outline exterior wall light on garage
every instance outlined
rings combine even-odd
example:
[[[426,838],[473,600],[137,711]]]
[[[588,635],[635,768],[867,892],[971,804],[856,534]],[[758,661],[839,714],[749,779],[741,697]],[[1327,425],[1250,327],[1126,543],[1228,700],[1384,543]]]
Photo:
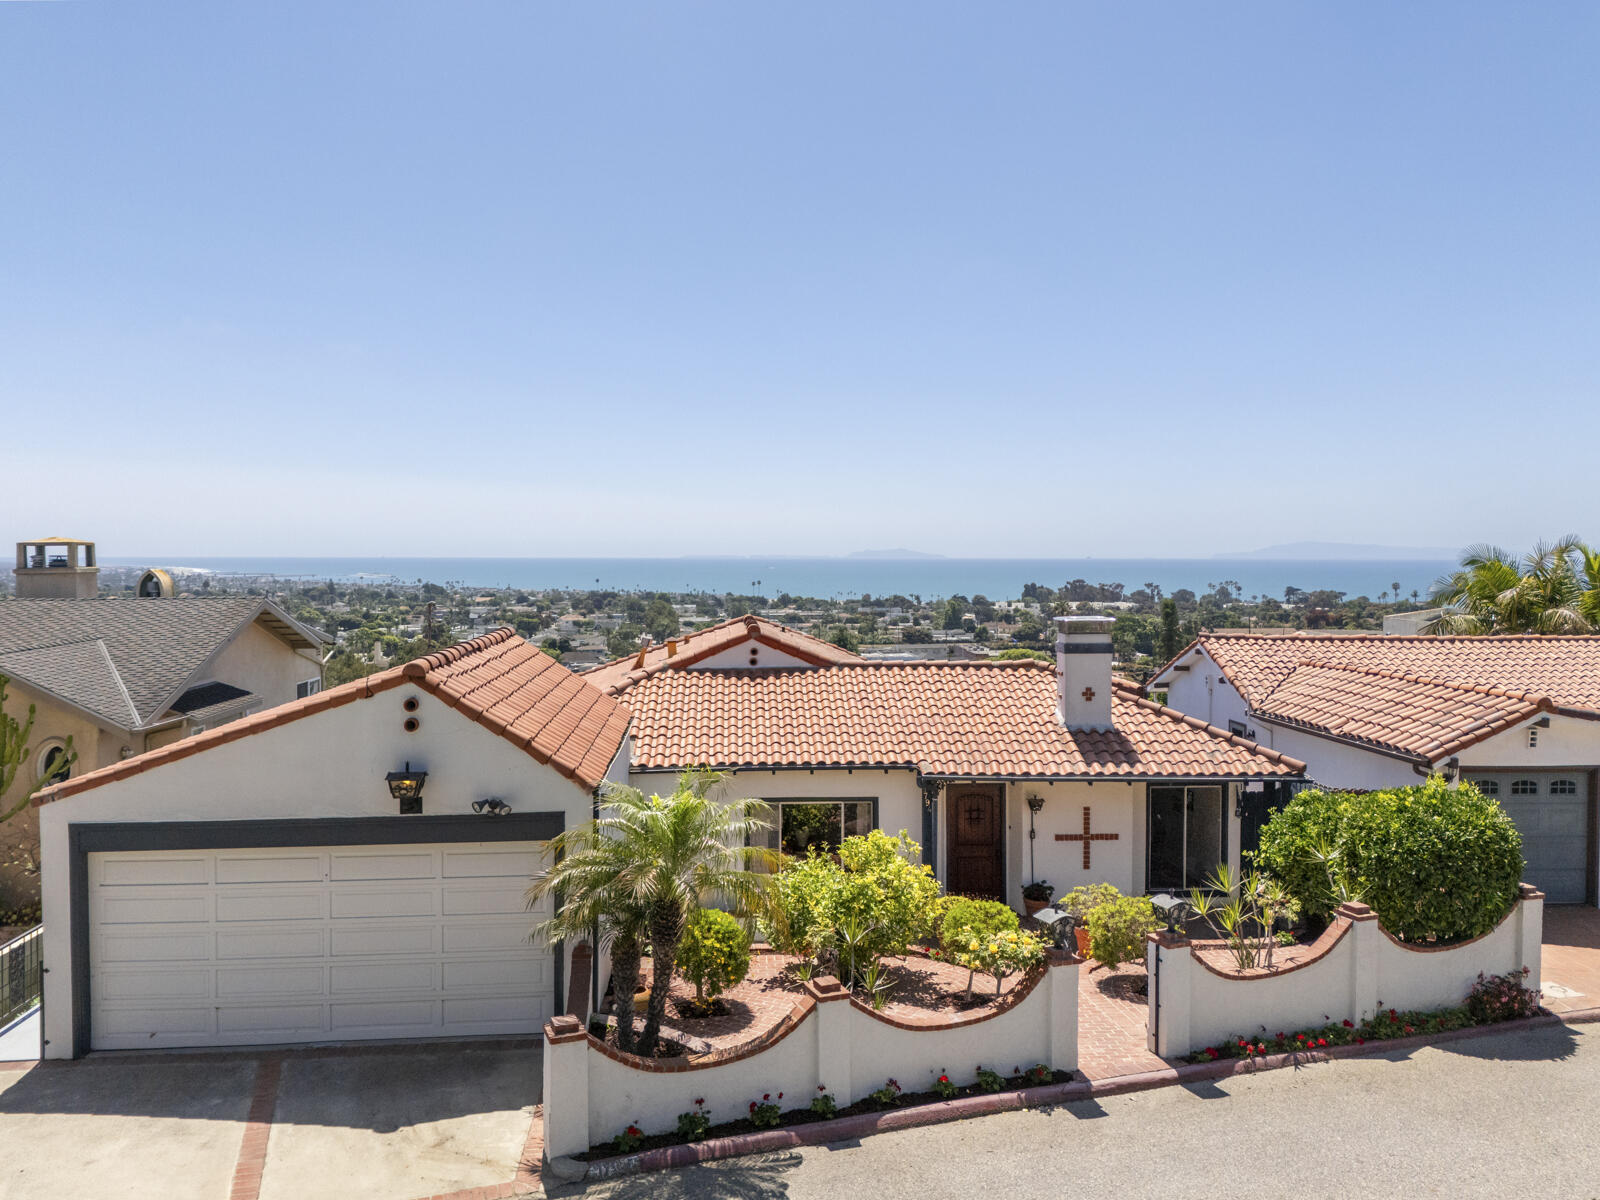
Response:
[[[512,807],[499,798],[487,798],[472,803],[471,807],[474,812],[482,815],[497,816],[510,815],[513,811]]]
[[[413,815],[422,813],[422,791],[427,775],[426,771],[412,771],[408,760],[403,771],[390,771],[385,777],[392,797],[399,802],[399,812],[403,815]]]

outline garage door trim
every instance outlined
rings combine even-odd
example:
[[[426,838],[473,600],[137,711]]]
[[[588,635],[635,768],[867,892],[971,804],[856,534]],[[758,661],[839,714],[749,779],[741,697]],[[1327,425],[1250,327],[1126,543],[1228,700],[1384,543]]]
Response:
[[[71,930],[71,1000],[75,1057],[84,1054],[91,1044],[90,991],[90,937],[88,855],[99,851],[200,850],[465,842],[546,841],[564,831],[564,813],[551,811],[492,817],[476,815],[299,818],[272,820],[73,823],[69,825]],[[561,1011],[564,992],[564,957],[556,945],[554,957],[554,1011]]]

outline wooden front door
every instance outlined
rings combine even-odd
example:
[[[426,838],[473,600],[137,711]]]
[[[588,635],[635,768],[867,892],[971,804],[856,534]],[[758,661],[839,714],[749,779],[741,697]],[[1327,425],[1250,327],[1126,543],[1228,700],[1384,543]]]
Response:
[[[947,791],[947,889],[949,893],[1003,901],[1003,794],[999,785],[950,785]]]

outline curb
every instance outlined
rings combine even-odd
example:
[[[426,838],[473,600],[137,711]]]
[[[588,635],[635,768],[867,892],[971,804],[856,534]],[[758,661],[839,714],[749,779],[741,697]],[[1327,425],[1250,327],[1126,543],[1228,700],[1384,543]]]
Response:
[[[997,1094],[974,1096],[879,1113],[860,1114],[812,1124],[666,1147],[637,1154],[590,1161],[583,1177],[591,1181],[856,1138],[1016,1110],[1111,1096],[1349,1058],[1364,1057],[1560,1024],[1600,1021],[1600,1007],[1560,1014],[1546,1013],[1533,1017],[1443,1032],[1245,1059],[1225,1059],[1091,1081],[1080,1080]]]

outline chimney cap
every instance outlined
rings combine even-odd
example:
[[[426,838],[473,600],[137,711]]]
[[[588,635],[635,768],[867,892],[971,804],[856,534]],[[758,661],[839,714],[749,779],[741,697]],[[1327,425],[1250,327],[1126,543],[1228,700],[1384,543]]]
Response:
[[[1115,623],[1115,617],[1071,614],[1056,616],[1054,622],[1058,632],[1064,634],[1092,634],[1109,635]]]

